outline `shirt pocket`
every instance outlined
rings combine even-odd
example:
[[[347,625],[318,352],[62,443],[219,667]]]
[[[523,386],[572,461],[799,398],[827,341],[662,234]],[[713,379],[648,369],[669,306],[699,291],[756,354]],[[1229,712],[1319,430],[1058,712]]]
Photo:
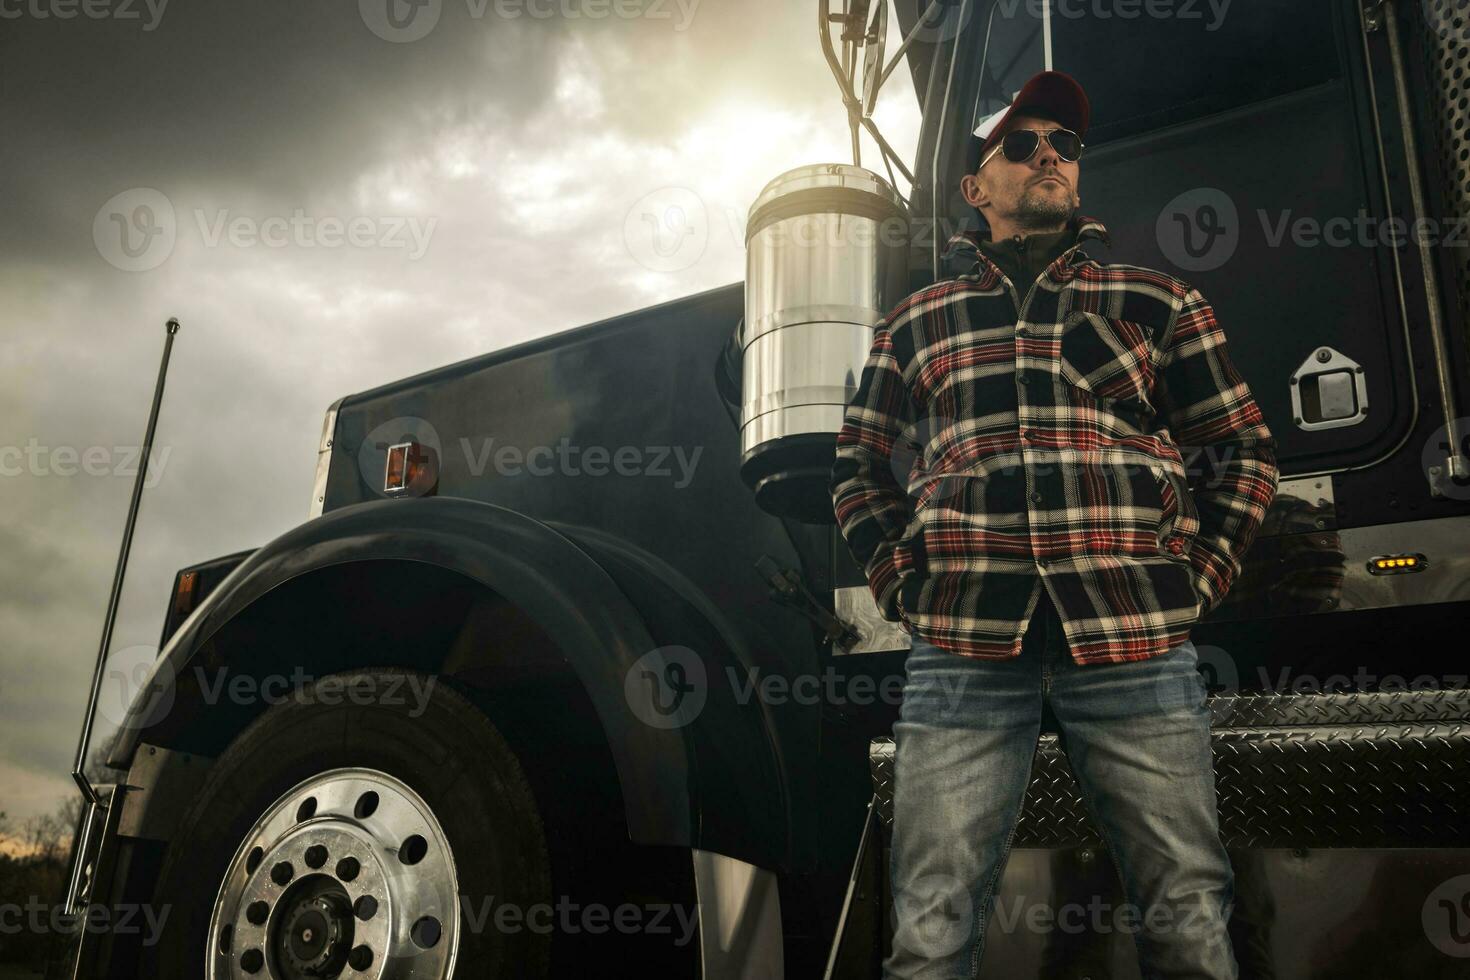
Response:
[[[1111,318],[1088,312],[1072,312],[1063,319],[1059,348],[1059,371],[1065,381],[1100,398],[1136,404],[1139,409],[1151,414],[1154,373],[1152,360],[1151,330],[1147,325],[1133,321]]]

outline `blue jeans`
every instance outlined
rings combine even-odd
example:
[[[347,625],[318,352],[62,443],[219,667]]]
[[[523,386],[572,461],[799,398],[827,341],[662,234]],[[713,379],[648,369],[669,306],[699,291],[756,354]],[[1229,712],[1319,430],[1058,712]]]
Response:
[[[1194,645],[1187,641],[1161,656],[1127,663],[1078,665],[1072,660],[1052,604],[1044,590],[1016,660],[986,661],[960,656],[915,637],[908,657],[900,718],[895,724],[894,814],[890,868],[895,918],[892,954],[883,963],[883,980],[976,978],[987,928],[1026,792],[1045,702],[1050,704],[1070,766],[1123,885],[1128,904],[1104,920],[1133,933],[1143,977],[1232,978],[1238,974],[1225,927],[1234,893],[1232,868],[1219,836],[1208,709]],[[1036,928],[1034,916],[997,922],[999,928]],[[1057,908],[1052,928],[1065,921]]]

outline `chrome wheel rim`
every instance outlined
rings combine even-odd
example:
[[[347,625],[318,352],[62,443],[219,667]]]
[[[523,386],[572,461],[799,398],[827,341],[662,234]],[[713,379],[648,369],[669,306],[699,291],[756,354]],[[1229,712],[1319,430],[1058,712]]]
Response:
[[[395,777],[372,769],[344,768],[321,773],[300,783],[267,808],[240,843],[220,885],[211,914],[206,953],[207,980],[316,980],[339,977],[355,980],[444,979],[452,974],[459,941],[459,902],[455,865],[448,841],[432,811],[416,792]]]

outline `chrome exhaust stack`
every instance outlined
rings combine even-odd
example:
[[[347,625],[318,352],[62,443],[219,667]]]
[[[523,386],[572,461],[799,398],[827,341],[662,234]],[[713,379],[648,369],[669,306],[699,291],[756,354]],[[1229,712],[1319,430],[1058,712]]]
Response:
[[[855,393],[872,343],[874,327],[908,291],[909,219],[903,199],[882,177],[859,166],[835,163],[800,166],[769,181],[752,206],[746,228],[745,315],[740,337],[742,357],[741,430],[741,475],[762,510],[813,524],[834,524],[829,486],[837,438],[848,403]]]

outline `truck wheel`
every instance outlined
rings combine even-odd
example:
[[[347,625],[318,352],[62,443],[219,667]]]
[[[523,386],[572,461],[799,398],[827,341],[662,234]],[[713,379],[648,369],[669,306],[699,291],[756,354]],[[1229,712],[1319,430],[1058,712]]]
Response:
[[[160,872],[154,906],[169,912],[160,941],[144,952],[144,976],[169,980],[302,980],[327,977],[428,980],[545,977],[550,943],[549,930],[528,928],[527,910],[551,901],[550,873],[542,822],[517,758],[487,718],[437,678],[377,669],[323,677],[293,700],[265,711],[217,760],[199,796],[184,815]],[[516,909],[515,928],[497,928],[495,912],[504,906]],[[343,697],[354,690],[382,696]]]

